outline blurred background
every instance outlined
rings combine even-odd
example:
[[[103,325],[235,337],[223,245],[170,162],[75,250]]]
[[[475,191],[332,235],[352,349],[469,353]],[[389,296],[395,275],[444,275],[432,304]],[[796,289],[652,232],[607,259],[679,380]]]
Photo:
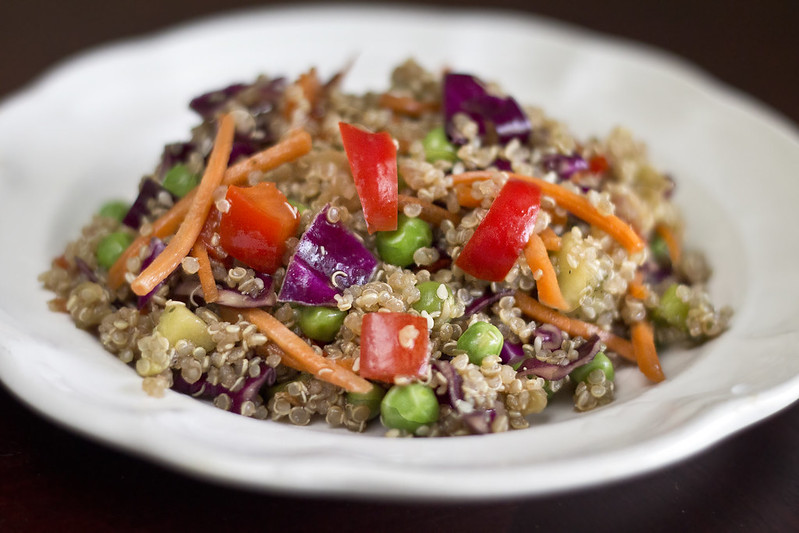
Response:
[[[793,406],[767,420],[682,463],[636,479],[562,495],[487,503],[441,504],[341,501],[257,494],[198,481],[111,450],[62,429],[35,415],[0,387],[0,531],[84,530],[89,531],[261,530],[281,528],[286,531],[678,531],[799,531],[799,406]],[[675,0],[668,2],[565,0],[496,0],[491,7],[525,12],[664,49],[693,63],[719,80],[758,99],[794,123],[799,123],[799,33],[799,3],[791,1]],[[42,0],[4,0],[0,5],[0,98],[8,97],[63,60],[95,46],[145,35],[230,10],[305,3],[193,0],[125,1],[93,0],[50,1]],[[480,2],[441,0],[416,4],[477,8],[486,5]]]

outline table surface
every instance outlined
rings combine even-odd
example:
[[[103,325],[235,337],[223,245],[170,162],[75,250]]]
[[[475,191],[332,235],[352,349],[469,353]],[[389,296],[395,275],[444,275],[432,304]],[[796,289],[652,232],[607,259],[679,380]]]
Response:
[[[261,494],[206,483],[104,447],[43,420],[0,387],[0,531],[80,530],[148,531],[273,529],[300,530],[375,531],[680,531],[799,531],[799,403],[681,463],[638,478],[562,495],[488,503],[418,504],[310,499]],[[658,5],[628,0],[497,1],[494,6],[522,10],[666,49],[693,62],[722,81],[756,97],[794,122],[799,122],[799,77],[797,68],[799,5],[788,1],[742,2],[675,0]],[[23,88],[49,67],[72,54],[111,40],[139,35],[227,9],[270,3],[251,1],[161,0],[157,3],[124,1],[80,0],[59,3],[33,0],[26,2],[4,2],[0,9],[0,98]],[[480,2],[437,2],[442,5],[479,6]],[[208,509],[212,501],[218,510]]]

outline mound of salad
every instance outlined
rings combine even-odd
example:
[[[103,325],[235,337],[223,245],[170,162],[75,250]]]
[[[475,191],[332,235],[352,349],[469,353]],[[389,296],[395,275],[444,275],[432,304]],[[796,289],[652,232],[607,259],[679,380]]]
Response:
[[[498,432],[528,427],[555,397],[571,397],[576,411],[587,411],[614,401],[616,368],[635,365],[653,384],[666,379],[658,355],[670,346],[701,343],[724,331],[732,311],[714,306],[705,288],[711,272],[701,253],[683,247],[683,222],[671,198],[676,182],[648,162],[645,147],[620,127],[603,138],[575,139],[567,127],[473,75],[450,71],[433,74],[410,60],[395,69],[385,93],[348,94],[342,87],[345,71],[323,81],[314,68],[292,80],[264,76],[198,96],[189,103],[201,120],[187,141],[167,145],[154,171],[142,178],[134,202],[110,201],[100,209],[39,279],[55,296],[49,305],[98,337],[104,348],[136,370],[147,393],[159,397],[168,389],[209,400],[217,407],[245,416],[305,425],[317,420],[358,432],[381,422],[389,436],[449,436]]]

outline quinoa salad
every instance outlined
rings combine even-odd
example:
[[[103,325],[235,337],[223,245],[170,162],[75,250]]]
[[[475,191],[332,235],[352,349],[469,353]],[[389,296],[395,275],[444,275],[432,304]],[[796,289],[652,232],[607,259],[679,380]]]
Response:
[[[106,202],[39,279],[54,294],[50,309],[68,314],[77,326],[96,335],[103,347],[141,375],[144,392],[161,397],[168,389],[198,397],[234,414],[298,425],[320,422],[358,432],[381,423],[387,436],[433,437],[481,434],[528,428],[555,398],[570,398],[576,411],[589,411],[614,401],[616,368],[635,366],[653,385],[666,379],[660,361],[672,346],[695,346],[724,332],[732,310],[714,305],[705,287],[712,272],[701,252],[683,247],[684,224],[671,198],[676,182],[648,160],[645,146],[621,127],[604,136],[580,139],[540,109],[523,105],[494,83],[466,73],[445,70],[432,74],[410,59],[393,70],[386,91],[351,95],[342,89],[346,70],[323,80],[314,68],[294,79],[264,76],[200,95],[189,103],[200,118],[188,141],[167,144],[155,169],[141,179],[135,200]]]

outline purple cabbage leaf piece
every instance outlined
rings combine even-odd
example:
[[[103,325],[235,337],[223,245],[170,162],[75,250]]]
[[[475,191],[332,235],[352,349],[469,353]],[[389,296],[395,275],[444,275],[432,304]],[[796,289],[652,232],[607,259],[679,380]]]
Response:
[[[242,293],[234,289],[221,286],[217,283],[218,293],[218,298],[214,303],[225,306],[236,308],[252,308],[271,307],[276,301],[276,295],[272,287],[273,283],[272,277],[264,273],[256,272],[255,275],[264,281],[264,288],[256,294],[252,295]],[[200,282],[196,280],[188,280],[179,284],[174,291],[174,295],[185,298],[196,305],[198,299],[204,300]]]
[[[503,297],[513,295],[513,289],[506,289],[495,293],[488,292],[485,294],[473,300],[466,308],[462,318],[467,318],[486,309],[498,301]]]
[[[433,363],[434,368],[442,374],[447,381],[447,390],[446,395],[441,395],[439,400],[445,400],[452,408],[457,408],[458,401],[463,400],[464,396],[462,388],[463,379],[454,367],[448,361],[442,360],[435,360]]]
[[[162,192],[166,192],[171,195],[161,184],[150,178],[145,178],[142,184],[137,197],[125,216],[122,221],[123,224],[135,230],[140,228],[142,220],[149,212],[147,205],[148,201],[157,197]]]
[[[566,180],[570,178],[573,174],[589,170],[589,164],[584,158],[577,154],[568,155],[562,154],[551,154],[546,156],[542,160],[542,165],[548,171],[555,171],[561,179]]]
[[[192,99],[189,104],[190,109],[196,112],[205,120],[210,119],[231,99],[235,97],[238,93],[251,86],[249,84],[237,83],[221,89],[207,92]]]
[[[289,262],[281,289],[278,295],[278,301],[312,305],[330,306],[335,305],[335,296],[348,287],[367,283],[372,277],[378,266],[378,261],[359,239],[340,222],[332,223],[327,218],[329,204],[321,210],[301,238],[294,254]]]
[[[520,367],[517,376],[523,376],[534,375],[552,381],[556,381],[565,378],[571,371],[592,361],[595,355],[599,352],[601,344],[600,338],[595,334],[577,349],[578,355],[577,359],[565,365],[559,365],[544,362],[534,357],[525,360]]]
[[[142,262],[141,269],[143,270],[149,266],[162,251],[166,248],[166,244],[159,238],[153,237],[150,242],[150,251],[147,257]],[[137,298],[137,306],[139,310],[143,309],[164,283],[164,281],[162,281],[146,294]]]
[[[274,385],[276,378],[276,370],[262,362],[258,364],[261,371],[257,377],[247,377],[240,389],[234,391],[224,387],[220,384],[213,385],[207,380],[207,375],[203,374],[199,380],[193,383],[188,383],[178,370],[173,373],[173,389],[177,392],[199,398],[211,399],[223,393],[231,398],[230,411],[239,414],[245,402],[255,401],[262,387]]]
[[[477,123],[480,137],[485,138],[491,135],[495,135],[499,143],[504,144],[515,138],[523,142],[527,142],[532,128],[527,115],[513,97],[499,97],[488,93],[483,83],[477,78],[468,74],[450,73],[444,77],[443,92],[446,131],[451,141],[456,144],[465,144],[466,140],[455,130],[452,120],[455,114],[464,113]]]

